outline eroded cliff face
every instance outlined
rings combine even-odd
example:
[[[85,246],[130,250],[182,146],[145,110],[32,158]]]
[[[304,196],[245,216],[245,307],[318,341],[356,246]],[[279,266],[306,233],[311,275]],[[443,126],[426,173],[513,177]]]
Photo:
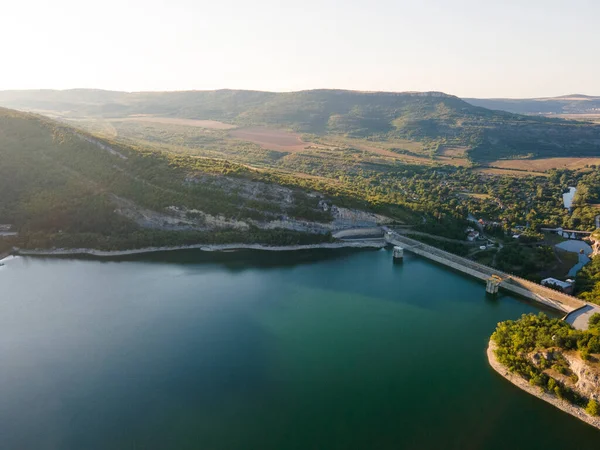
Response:
[[[590,256],[590,258],[592,258],[598,255],[600,255],[600,234],[596,230],[588,239],[593,250]]]
[[[586,398],[600,401],[600,362],[598,362],[598,355],[593,355],[591,359],[586,361],[582,359],[578,351],[566,351],[556,348],[552,348],[530,354],[529,358],[538,368],[542,368],[547,375],[562,383],[569,388],[573,389]]]
[[[586,397],[595,399],[600,401],[600,364],[597,362],[589,362],[582,360],[577,352],[566,352],[562,354],[568,362],[571,370],[577,377],[578,379],[574,386],[577,391]]]
[[[116,206],[116,212],[136,222],[140,227],[174,231],[195,230],[209,231],[229,229],[243,231],[248,230],[253,226],[264,230],[279,229],[284,229],[319,234],[323,234],[351,228],[366,228],[389,224],[395,222],[391,218],[381,215],[354,209],[339,207],[323,200],[318,203],[322,209],[331,213],[331,220],[327,222],[319,222],[300,219],[283,214],[274,215],[270,220],[240,219],[227,218],[220,215],[212,215],[196,209],[189,209],[179,206],[171,206],[160,212],[144,208],[127,199],[113,196],[113,200]],[[293,205],[293,199],[289,203]]]

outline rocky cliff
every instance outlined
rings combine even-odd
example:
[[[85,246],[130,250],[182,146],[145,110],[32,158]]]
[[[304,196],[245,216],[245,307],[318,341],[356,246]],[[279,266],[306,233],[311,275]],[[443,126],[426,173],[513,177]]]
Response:
[[[586,397],[595,399],[600,401],[600,364],[596,361],[583,361],[577,352],[564,352],[563,355],[569,365],[569,368],[577,378],[577,382],[573,386],[579,393]]]

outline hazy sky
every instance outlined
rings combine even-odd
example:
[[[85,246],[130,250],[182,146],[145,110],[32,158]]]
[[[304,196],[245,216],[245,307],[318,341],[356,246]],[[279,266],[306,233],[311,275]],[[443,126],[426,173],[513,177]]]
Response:
[[[65,88],[85,87],[119,90],[175,90],[233,88],[284,91],[317,88],[339,88],[363,90],[416,91],[437,90],[465,97],[529,97],[580,93],[600,95],[600,0],[299,0],[295,1],[275,0],[52,0],[3,0],[0,5],[0,89]]]

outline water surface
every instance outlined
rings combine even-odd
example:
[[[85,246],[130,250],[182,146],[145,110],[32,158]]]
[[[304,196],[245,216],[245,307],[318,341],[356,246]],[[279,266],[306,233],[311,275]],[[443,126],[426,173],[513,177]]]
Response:
[[[10,261],[0,271],[0,447],[11,449],[372,449],[462,449],[551,448],[598,449],[600,432],[513,387],[489,368],[485,354],[488,338],[497,322],[539,310],[510,296],[488,299],[482,284],[407,253],[403,265],[393,265],[390,250],[373,251],[318,251],[279,253],[243,252],[220,254],[191,251],[155,255],[108,262],[90,260],[18,258]]]

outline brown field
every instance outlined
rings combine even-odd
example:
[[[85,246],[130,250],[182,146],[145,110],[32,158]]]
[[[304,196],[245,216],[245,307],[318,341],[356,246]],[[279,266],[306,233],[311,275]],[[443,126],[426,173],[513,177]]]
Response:
[[[587,165],[600,165],[600,158],[591,157],[581,158],[568,158],[555,158],[512,160],[500,160],[489,163],[490,168],[509,169],[517,169],[535,172],[544,172],[553,168],[565,168],[573,170],[583,168]]]
[[[290,152],[298,152],[304,150],[307,146],[314,145],[308,142],[304,142],[299,134],[282,130],[274,129],[263,127],[253,127],[233,130],[230,135],[236,138],[257,144],[265,149],[277,151]]]
[[[111,119],[111,121],[123,121],[146,122],[178,125],[189,126],[212,129],[225,130],[236,128],[236,126],[234,125],[212,120],[182,119],[177,118],[159,117],[140,115],[136,115],[125,118]]]

